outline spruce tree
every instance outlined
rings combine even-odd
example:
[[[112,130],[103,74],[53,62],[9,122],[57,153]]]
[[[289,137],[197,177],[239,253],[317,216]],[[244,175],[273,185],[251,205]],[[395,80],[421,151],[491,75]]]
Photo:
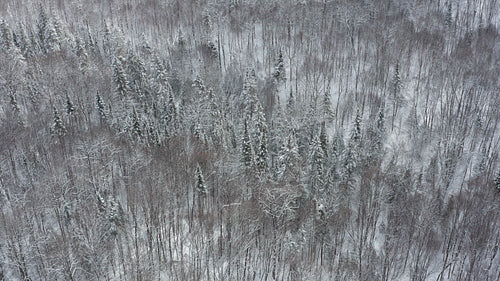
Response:
[[[252,69],[246,73],[244,82],[242,96],[243,94],[243,104],[245,111],[245,115],[248,120],[253,120],[254,115],[257,111],[257,105],[259,101],[257,97],[257,91],[255,71]]]
[[[201,168],[198,163],[195,173],[196,179],[196,188],[197,192],[201,195],[206,195],[207,193],[207,187],[205,183],[204,176],[202,172]]]
[[[99,93],[100,92],[97,92],[96,97],[96,105],[100,119],[101,125],[107,122],[107,115],[105,111],[106,105],[103,100]]]
[[[445,24],[448,28],[451,27],[452,21],[452,6],[451,1],[448,1],[447,6],[447,8],[445,20]]]
[[[46,53],[48,54],[52,53],[57,52],[60,50],[60,38],[58,33],[57,32],[53,23],[49,22],[47,26],[46,27],[45,34],[44,39],[45,37],[44,45]]]
[[[286,79],[286,75],[284,66],[283,55],[281,49],[280,49],[278,53],[278,56],[276,62],[274,66],[274,71],[273,76],[276,80],[278,82],[285,81]]]
[[[69,115],[74,114],[72,113],[76,110],[75,109],[74,105],[70,98],[68,94],[66,92],[66,113]]]
[[[135,108],[133,110],[131,123],[132,121],[131,131],[132,137],[137,140],[138,140],[142,139],[143,135],[143,128],[141,120]]]
[[[49,23],[49,19],[41,3],[39,6],[39,11],[38,20],[36,25],[37,31],[36,29],[39,44],[43,52],[44,50],[44,53],[46,49],[45,46],[46,38],[46,34]]]
[[[500,170],[498,170],[496,176],[494,180],[495,186],[498,192],[499,191],[500,193]]]
[[[253,166],[254,160],[252,144],[249,133],[247,121],[245,119],[244,125],[244,129],[242,141],[242,161],[246,168],[249,168]]]
[[[311,195],[314,197],[323,190],[324,186],[324,177],[325,173],[324,173],[326,158],[321,142],[320,137],[316,136],[313,140],[310,148],[311,152],[310,159],[310,175]]]
[[[14,45],[13,37],[12,32],[7,23],[2,19],[1,21],[0,19],[0,50],[9,51]]]
[[[295,109],[295,98],[291,89],[290,88],[290,92],[287,101],[286,107],[286,111],[288,115],[293,115],[293,113]]]
[[[126,74],[124,70],[123,63],[124,65],[124,58],[120,56],[114,58],[113,63],[113,76],[115,87],[115,92],[120,96],[126,96],[128,92],[128,82]]]
[[[10,99],[10,103],[13,109],[16,113],[19,113],[20,111],[20,109],[16,98],[14,94],[14,93],[11,92],[9,95]]]
[[[65,126],[57,110],[57,109],[54,108],[54,116],[53,123],[51,129],[53,135],[59,137],[63,137],[66,135],[67,131]]]
[[[128,83],[130,88],[135,91],[138,96],[143,96],[142,89],[146,75],[146,70],[145,65],[141,58],[137,56],[131,51],[130,51],[127,57],[126,64],[126,68],[127,72],[126,76],[128,79]]]
[[[322,106],[323,112],[323,117],[325,121],[332,122],[334,119],[334,113],[332,110],[332,105],[330,97],[330,93],[325,91],[323,98],[323,102]]]
[[[326,130],[325,122],[322,122],[321,129],[319,137],[319,139],[322,151],[325,158],[328,158],[328,138]]]
[[[257,167],[259,171],[264,172],[268,170],[268,158],[267,137],[267,130],[268,129],[264,128],[260,136],[258,151],[256,157],[257,155]]]
[[[296,178],[300,181],[301,173],[301,158],[295,136],[295,132],[293,130],[288,136],[287,140],[281,151],[279,158],[280,169],[279,170],[279,178],[287,180],[297,184]]]
[[[351,142],[356,146],[361,146],[362,139],[361,124],[361,120],[362,118],[359,110],[357,110],[354,122],[353,129],[351,135]]]

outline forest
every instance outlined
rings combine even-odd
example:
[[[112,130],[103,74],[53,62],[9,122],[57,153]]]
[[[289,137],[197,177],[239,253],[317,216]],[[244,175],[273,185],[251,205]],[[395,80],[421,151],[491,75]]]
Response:
[[[0,281],[63,280],[177,280],[254,280],[437,281],[456,280],[499,281],[500,271],[500,0],[19,0],[0,0]]]

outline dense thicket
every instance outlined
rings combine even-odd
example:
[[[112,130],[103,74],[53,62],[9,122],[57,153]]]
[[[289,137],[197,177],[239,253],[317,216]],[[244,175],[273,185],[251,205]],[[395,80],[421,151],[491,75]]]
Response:
[[[54,1],[33,4],[28,1],[2,0],[0,10],[0,280],[472,280],[498,280],[500,276],[500,161],[500,80],[500,4],[497,0],[461,1],[238,1],[234,0],[96,1]]]

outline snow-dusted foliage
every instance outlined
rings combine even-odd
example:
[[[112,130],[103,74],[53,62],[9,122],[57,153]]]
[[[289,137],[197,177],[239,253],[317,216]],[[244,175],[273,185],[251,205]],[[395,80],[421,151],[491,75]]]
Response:
[[[358,281],[421,280],[497,280],[500,275],[500,125],[500,1],[395,1],[203,0],[54,1],[0,0],[0,280],[351,280]]]

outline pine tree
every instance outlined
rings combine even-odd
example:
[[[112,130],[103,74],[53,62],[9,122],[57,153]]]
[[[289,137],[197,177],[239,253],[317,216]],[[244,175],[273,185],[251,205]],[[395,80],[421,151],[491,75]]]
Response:
[[[361,146],[362,139],[361,126],[361,115],[359,110],[357,110],[355,118],[354,123],[353,129],[351,135],[351,142],[356,146]]]
[[[328,135],[327,137],[325,122],[322,122],[321,129],[319,137],[319,139],[322,151],[325,158],[325,159],[328,158]]]
[[[254,69],[249,71],[247,71],[244,82],[242,96],[243,94],[243,104],[245,111],[245,115],[248,120],[253,120],[254,115],[257,111],[257,108],[259,101],[257,97],[256,78]]]
[[[448,27],[450,27],[452,23],[452,5],[450,0],[447,4],[447,8],[445,20],[445,25]]]
[[[105,111],[106,106],[99,93],[100,92],[97,92],[96,97],[96,104],[98,112],[100,119],[101,125],[107,121],[107,115]]]
[[[159,58],[161,57],[156,56],[154,62],[154,72],[155,82],[159,85],[160,89],[159,89],[158,93],[164,95],[171,94],[172,90],[171,86],[168,80],[168,76],[167,67],[166,67],[164,62]]]
[[[333,122],[334,118],[334,113],[332,110],[332,105],[330,97],[330,93],[329,93],[325,91],[323,98],[323,102],[322,106],[323,112],[323,116],[324,120],[329,122]]]
[[[19,104],[18,106],[17,100],[14,94],[14,93],[11,92],[9,95],[10,99],[10,103],[12,107],[15,112],[19,113],[20,111]]]
[[[395,129],[394,128],[394,122],[396,118],[399,108],[403,102],[403,98],[401,95],[402,84],[401,79],[399,72],[399,64],[396,64],[394,73],[393,78],[391,82],[392,92],[392,111],[391,130]]]
[[[345,152],[344,161],[344,168],[343,179],[348,182],[351,178],[354,171],[357,166],[357,152],[354,147],[350,146],[349,145]]]
[[[128,82],[126,74],[124,70],[123,63],[124,65],[124,58],[120,56],[115,58],[113,62],[113,77],[115,85],[115,92],[120,96],[126,96],[128,92]]]
[[[198,164],[196,168],[195,174],[196,178],[196,188],[197,192],[201,195],[206,195],[207,193],[207,187],[205,183],[204,176],[201,169],[200,165]]]
[[[54,108],[54,120],[51,129],[52,133],[54,136],[63,137],[66,135],[67,131],[65,126],[57,110],[57,109]]]
[[[399,63],[397,63],[395,67],[395,68],[392,81],[392,89],[393,95],[395,99],[399,96],[402,87],[401,76],[400,78],[399,67]]]
[[[75,53],[77,57],[78,57],[80,70],[85,71],[87,70],[89,63],[88,54],[80,38],[77,36],[75,40]]]
[[[332,163],[336,163],[340,158],[345,149],[345,146],[343,136],[341,131],[337,131],[332,140],[331,151],[331,153]]]
[[[486,147],[483,144],[479,157],[479,162],[476,164],[475,169],[476,174],[480,174],[486,171],[487,167],[488,159],[488,155]]]
[[[259,171],[263,172],[267,171],[268,167],[268,158],[267,137],[267,129],[264,128],[262,132],[261,133],[259,147],[257,154],[257,167]]]
[[[320,138],[318,135],[313,140],[310,148],[311,152],[310,161],[310,175],[311,195],[314,197],[323,190],[324,186],[324,181],[326,156],[323,149]]]
[[[135,108],[133,109],[132,118],[132,122],[131,133],[133,138],[138,140],[142,139],[143,135],[143,128],[138,114]]]
[[[60,39],[59,35],[56,30],[54,24],[49,22],[47,26],[46,27],[44,38],[45,38],[44,45],[46,53],[48,54],[52,53],[57,52],[60,50]]]
[[[287,180],[293,182],[294,184],[298,184],[301,176],[301,158],[295,136],[295,132],[292,131],[288,136],[287,140],[281,151],[279,158],[280,169],[279,170],[279,178]]]
[[[0,49],[9,55],[9,59],[12,60],[16,61],[18,63],[23,66],[25,65],[24,58],[19,48],[14,44],[13,33],[9,26],[8,25],[4,20],[0,20]]]
[[[128,83],[129,87],[135,91],[138,96],[143,96],[142,90],[145,78],[146,78],[146,70],[145,65],[141,58],[137,56],[132,52],[130,51],[127,58],[126,62],[127,62],[126,66],[127,72],[126,76],[128,79]]]
[[[12,32],[9,27],[7,23],[2,19],[1,21],[0,19],[0,50],[9,51],[14,45],[13,37]]]
[[[290,88],[290,92],[287,100],[286,109],[288,115],[293,115],[293,113],[295,109],[295,98],[291,89]]]
[[[361,122],[361,115],[358,109],[355,117],[354,124],[350,140],[345,152],[344,161],[344,180],[348,181],[352,179],[352,175],[358,165],[359,160],[362,147]]]
[[[249,133],[247,121],[245,119],[244,128],[244,129],[242,141],[242,161],[245,166],[245,167],[249,168],[253,166],[254,160],[252,144]]]
[[[38,20],[36,25],[39,44],[43,52],[44,51],[45,52],[46,33],[48,28],[49,23],[49,19],[41,3],[39,6],[39,11]]]
[[[66,112],[69,116],[70,115],[75,111],[75,109],[74,105],[70,98],[68,94],[66,92]]]
[[[384,111],[383,106],[377,114],[376,119],[368,128],[367,137],[368,142],[369,141],[370,145],[367,149],[368,158],[372,161],[379,159],[382,155],[382,151],[384,142],[385,134],[385,126]]]
[[[278,57],[276,62],[274,66],[274,71],[273,76],[276,80],[278,82],[285,81],[286,79],[286,75],[284,67],[283,55],[281,49],[280,49],[278,53]]]
[[[499,191],[500,193],[500,170],[498,170],[496,176],[494,180],[495,186],[498,192]]]
[[[117,235],[120,228],[124,223],[124,213],[120,203],[115,200],[111,195],[109,195],[105,207],[105,215],[106,221],[104,227],[104,237],[109,239]]]
[[[385,120],[384,111],[384,107],[381,107],[377,115],[377,126],[378,132],[383,133],[385,132]]]
[[[19,49],[24,58],[28,58],[32,56],[33,52],[31,44],[23,24],[19,24],[15,34],[17,34],[15,38],[14,43]]]

